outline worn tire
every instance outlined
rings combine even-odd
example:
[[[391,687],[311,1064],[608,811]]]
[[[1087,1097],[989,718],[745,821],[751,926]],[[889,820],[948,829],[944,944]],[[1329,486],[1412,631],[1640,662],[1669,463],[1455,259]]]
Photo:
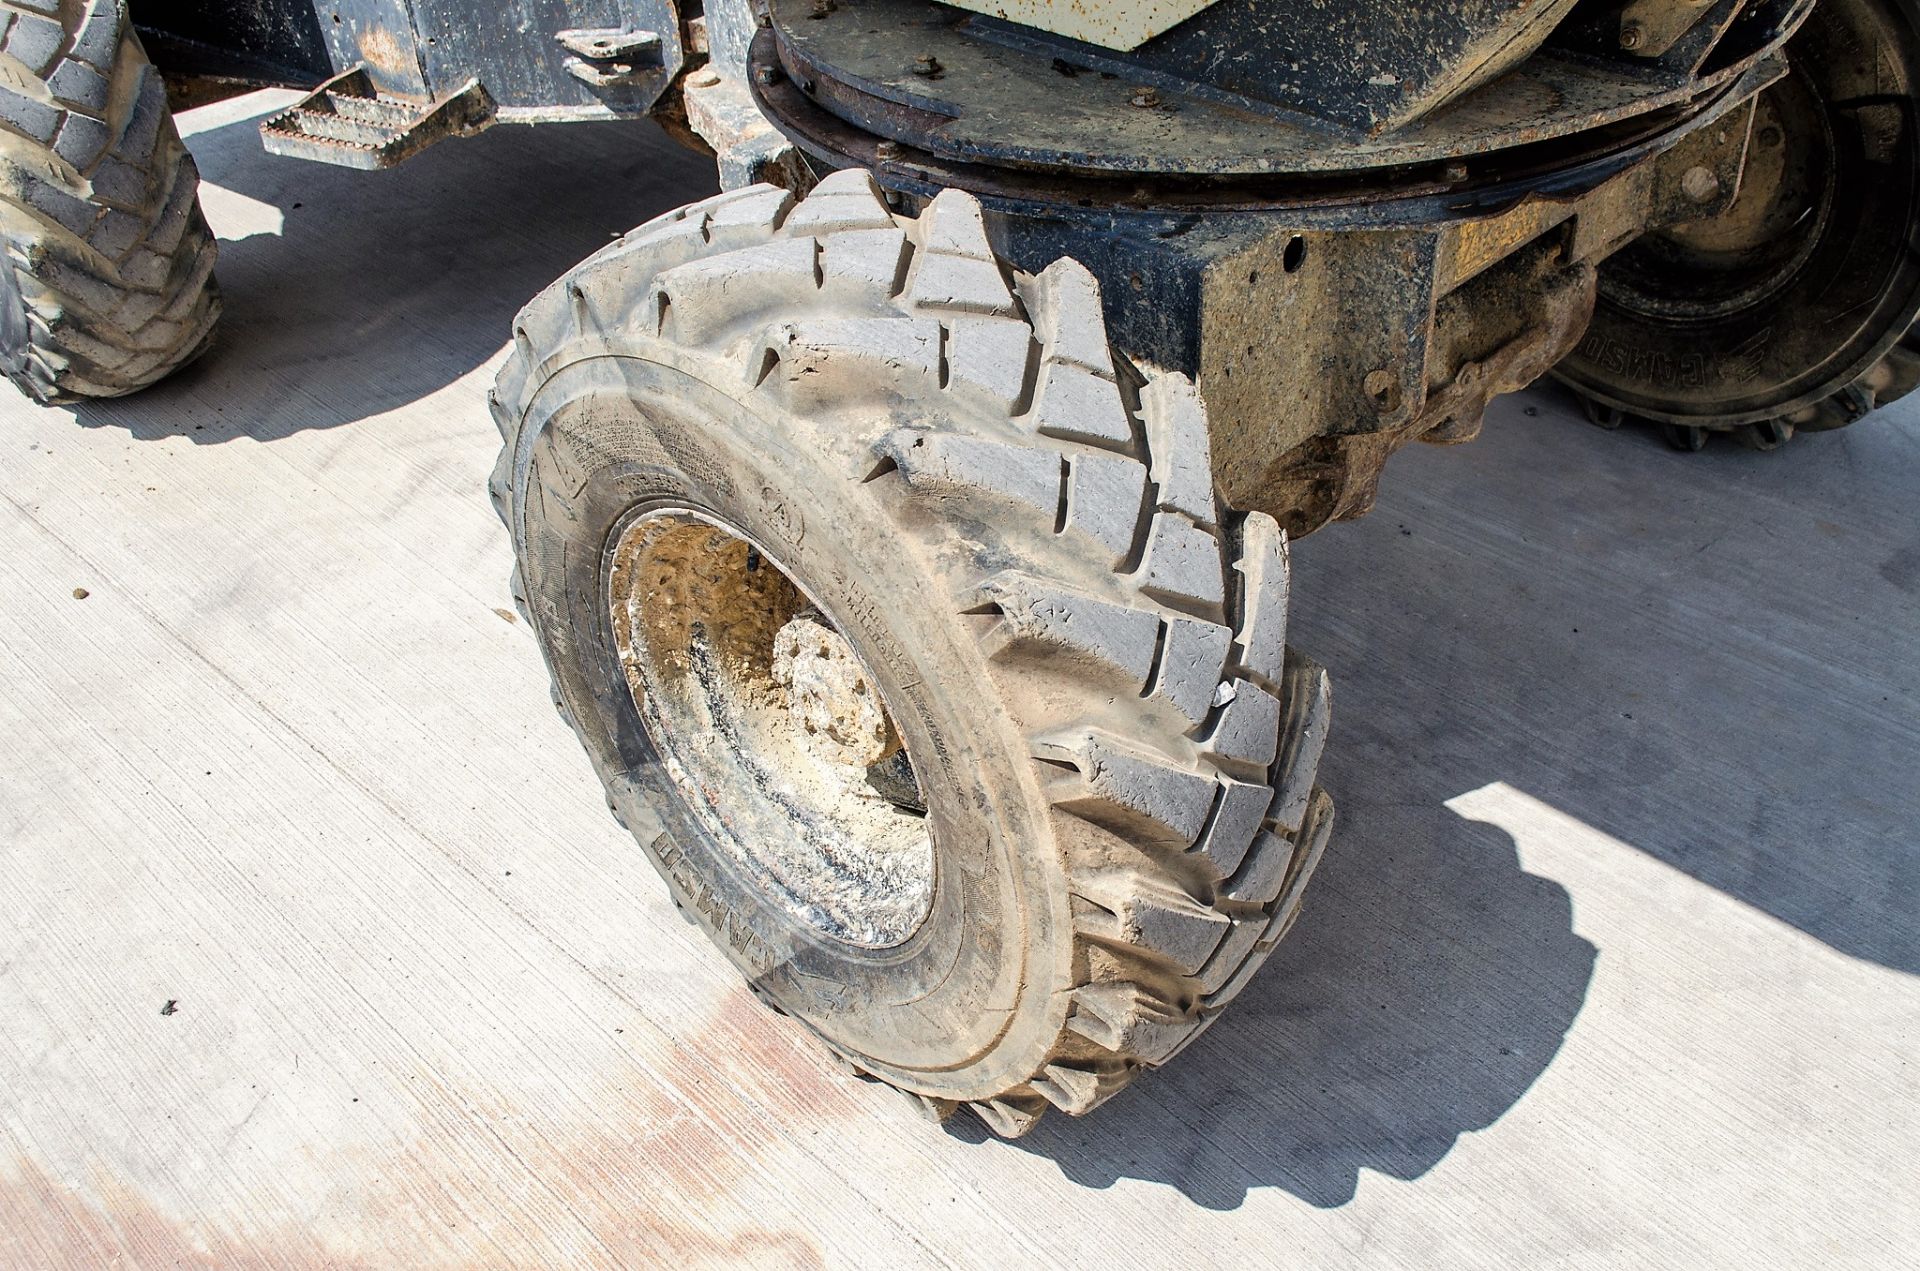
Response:
[[[1699,450],[1710,433],[1732,433],[1754,448],[1771,450],[1798,432],[1842,428],[1920,386],[1920,258],[1913,246],[1920,238],[1920,5],[1913,0],[1822,0],[1787,46],[1790,75],[1761,94],[1741,193],[1721,216],[1655,231],[1602,264],[1594,318],[1581,344],[1554,372],[1584,397],[1593,421],[1612,428],[1631,416],[1657,422],[1676,449]]]
[[[205,350],[219,314],[219,295],[212,279],[216,243],[197,206],[197,171],[173,124],[161,78],[148,62],[120,0],[0,0],[0,231],[7,249],[0,271],[0,369],[25,392],[42,403],[123,395],[158,381]]]
[[[891,214],[864,171],[833,174],[803,202],[765,185],[714,197],[640,227],[582,264],[524,309],[491,402],[505,442],[490,490],[516,548],[515,591],[548,659],[558,706],[582,739],[624,824],[668,827],[641,839],[676,896],[773,1005],[802,1022],[854,1068],[917,1095],[936,1116],[968,1103],[997,1134],[1020,1135],[1049,1105],[1082,1114],[1189,1044],[1239,992],[1292,922],[1331,826],[1332,804],[1313,782],[1330,710],[1324,670],[1285,647],[1288,544],[1271,517],[1227,511],[1213,497],[1203,405],[1187,379],[1138,366],[1108,348],[1095,279],[1065,258],[1035,277],[1011,272],[994,258],[973,198],[945,192],[916,219]],[[789,563],[873,671],[922,774],[939,880],[925,925],[885,958],[824,938],[765,903],[683,809],[611,647],[605,604],[609,544],[624,515],[664,500],[724,516]]]

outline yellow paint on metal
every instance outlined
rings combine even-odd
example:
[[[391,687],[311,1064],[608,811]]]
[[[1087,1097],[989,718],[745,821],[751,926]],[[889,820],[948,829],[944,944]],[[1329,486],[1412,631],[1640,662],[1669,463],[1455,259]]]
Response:
[[[961,8],[1115,50],[1131,50],[1209,7],[1216,0],[947,0]]]

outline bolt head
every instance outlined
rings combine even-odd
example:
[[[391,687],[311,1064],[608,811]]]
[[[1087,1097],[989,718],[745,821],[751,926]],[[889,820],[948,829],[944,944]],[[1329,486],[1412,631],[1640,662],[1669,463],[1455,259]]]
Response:
[[[1681,185],[1683,192],[1691,201],[1705,203],[1717,196],[1721,189],[1721,183],[1717,175],[1704,166],[1696,166],[1688,169],[1682,176]]]
[[[1379,368],[1367,373],[1362,382],[1362,391],[1376,412],[1384,415],[1391,414],[1400,408],[1401,394],[1399,377],[1390,369]]]
[[[1629,22],[1622,26],[1619,35],[1619,43],[1621,48],[1631,51],[1640,47],[1644,41],[1644,29],[1637,23]]]

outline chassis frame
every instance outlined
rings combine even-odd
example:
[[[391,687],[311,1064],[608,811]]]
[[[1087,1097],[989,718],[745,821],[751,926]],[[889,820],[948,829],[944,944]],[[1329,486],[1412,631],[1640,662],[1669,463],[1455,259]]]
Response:
[[[951,187],[980,197],[994,245],[1013,266],[1035,272],[1066,254],[1097,277],[1114,342],[1137,359],[1192,376],[1207,402],[1216,485],[1233,507],[1270,513],[1295,536],[1370,508],[1388,455],[1408,442],[1459,443],[1477,435],[1487,400],[1538,379],[1578,345],[1594,309],[1597,265],[1648,230],[1722,213],[1739,193],[1757,95],[1786,72],[1782,48],[1813,0],[1467,0],[1418,6],[1351,0],[1325,6],[1325,31],[1272,23],[1285,0],[1220,0],[1134,50],[1115,49],[922,0],[716,0],[697,11],[683,0],[194,0],[143,11],[134,12],[157,61],[188,100],[259,84],[319,85],[311,99],[262,127],[272,150],[358,166],[386,167],[434,141],[494,124],[653,115],[680,138],[715,151],[726,187],[765,181],[802,191],[827,170],[866,167],[893,200],[912,207]],[[364,137],[325,112],[352,107],[357,94],[394,113],[389,132]],[[1375,75],[1341,48],[1358,30],[1378,33]],[[1261,54],[1279,48],[1296,75]]]

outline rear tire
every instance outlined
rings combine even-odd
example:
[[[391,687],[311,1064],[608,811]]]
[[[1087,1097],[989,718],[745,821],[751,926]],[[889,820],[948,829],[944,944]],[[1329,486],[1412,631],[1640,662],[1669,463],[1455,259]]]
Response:
[[[1920,14],[1912,0],[1822,0],[1788,46],[1790,74],[1760,96],[1740,195],[1724,214],[1648,234],[1602,264],[1596,312],[1584,340],[1554,373],[1585,397],[1598,420],[1625,412],[1668,425],[1667,437],[1682,449],[1698,449],[1705,432],[1732,433],[1757,449],[1771,449],[1798,433],[1843,427],[1920,386],[1920,260],[1913,247],[1920,239]]]
[[[1288,556],[1272,518],[1223,510],[1212,491],[1204,409],[1187,380],[1136,366],[1108,348],[1095,279],[1070,259],[1027,277],[996,261],[970,195],[942,193],[917,220],[891,214],[864,171],[831,175],[803,202],[765,185],[712,198],[640,228],[576,268],[524,310],[492,400],[505,442],[491,491],[516,545],[516,591],[546,654],[558,705],[583,741],[624,824],[666,828],[639,836],[681,905],[740,967],[761,997],[800,1021],[856,1069],[917,1095],[937,1117],[968,1103],[997,1134],[1022,1134],[1048,1106],[1082,1114],[1185,1047],[1230,1003],[1292,922],[1331,825],[1331,802],[1313,783],[1329,712],[1325,672],[1284,645]],[[861,844],[800,869],[775,846],[831,830],[841,804],[814,806],[804,780],[747,751],[757,710],[797,709],[777,669],[755,680],[771,632],[798,624],[878,696],[911,765],[865,785],[930,831],[932,867],[915,875],[908,855],[860,866]],[[672,635],[663,665],[702,668],[704,689],[678,697],[635,628]],[[925,901],[902,906],[892,877],[931,879]],[[651,549],[680,533],[687,550]]]
[[[0,265],[0,370],[33,399],[50,403],[131,393],[175,371],[207,348],[220,308],[212,276],[216,244],[197,206],[197,171],[174,126],[163,89],[119,0],[0,0],[6,59],[0,61],[0,233],[7,249]]]

